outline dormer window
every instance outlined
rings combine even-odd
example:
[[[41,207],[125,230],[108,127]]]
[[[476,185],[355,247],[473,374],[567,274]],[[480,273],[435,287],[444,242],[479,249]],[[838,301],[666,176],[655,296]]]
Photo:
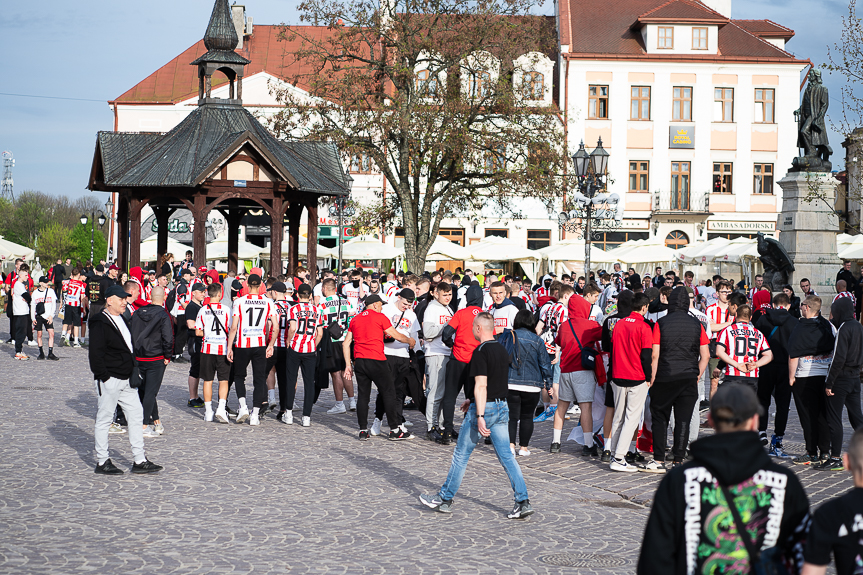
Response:
[[[660,26],[658,29],[658,49],[674,49],[674,28],[669,26]]]
[[[708,28],[704,27],[693,27],[692,32],[692,50],[708,50]]]
[[[524,98],[528,100],[542,100],[544,96],[544,76],[542,73],[535,71],[524,72],[522,89]]]

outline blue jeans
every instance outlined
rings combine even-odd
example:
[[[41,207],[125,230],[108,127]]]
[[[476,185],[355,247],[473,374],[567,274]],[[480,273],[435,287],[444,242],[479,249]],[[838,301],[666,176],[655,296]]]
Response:
[[[508,429],[509,413],[507,401],[503,399],[486,402],[484,417],[486,426],[491,432],[491,438],[497,456],[510,480],[516,503],[529,499],[522,472],[510,450]],[[453,455],[451,467],[439,494],[442,500],[451,500],[457,492],[463,479],[467,463],[472,452],[482,438],[477,428],[476,405],[472,403],[464,419]]]
[[[556,364],[552,365],[553,371],[553,384],[558,384],[560,379],[561,373],[561,363],[559,360]]]

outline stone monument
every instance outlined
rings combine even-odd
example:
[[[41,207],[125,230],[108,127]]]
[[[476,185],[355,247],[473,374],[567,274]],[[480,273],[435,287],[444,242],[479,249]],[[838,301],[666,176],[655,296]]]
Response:
[[[778,218],[779,242],[785,250],[794,266],[787,280],[798,293],[801,278],[808,278],[813,288],[823,300],[823,315],[829,316],[829,307],[835,294],[835,275],[841,264],[837,255],[836,237],[839,231],[838,218],[833,208],[839,181],[831,174],[832,166],[829,157],[833,153],[828,141],[825,116],[829,101],[827,88],[822,85],[820,72],[814,68],[809,74],[809,82],[803,96],[801,107],[794,113],[798,120],[798,145],[804,153],[793,160],[791,168],[783,179],[778,182],[783,192],[782,208]]]

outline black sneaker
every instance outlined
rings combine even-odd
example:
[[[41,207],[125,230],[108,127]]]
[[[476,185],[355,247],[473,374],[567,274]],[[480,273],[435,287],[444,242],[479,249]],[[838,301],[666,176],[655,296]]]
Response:
[[[561,444],[558,442],[552,442],[550,446],[549,452],[552,453],[559,453],[561,450]]]
[[[609,463],[611,461],[612,457],[610,450],[604,450],[602,453],[601,458],[601,462],[605,463]]]
[[[370,436],[370,434],[368,430],[361,430],[358,437],[360,441],[365,441],[369,440]]]
[[[235,410],[226,405],[225,408],[226,413],[228,414],[229,418],[234,418],[234,419],[238,416],[238,412]]]
[[[112,475],[119,475],[124,474],[124,471],[118,468],[112,463],[111,459],[107,459],[103,464],[96,466],[94,470],[96,474]]]
[[[767,439],[766,432],[760,432],[759,434],[759,438],[762,445],[763,446],[765,447],[769,445],[769,440]]]
[[[46,358],[43,351],[41,349],[40,352],[36,359],[39,360],[45,360]]]
[[[411,400],[403,405],[403,409],[406,410],[417,410],[418,408],[417,404],[411,399]]]
[[[539,417],[545,410],[545,409],[544,405],[540,403],[541,404],[538,404],[535,410],[534,417]]]
[[[701,400],[699,404],[699,412],[704,412],[709,410],[710,405],[710,401],[708,400]]]
[[[819,463],[819,459],[815,456],[807,454],[802,455],[797,457],[791,460],[793,464],[802,465],[811,465]]]
[[[583,447],[581,455],[586,456],[598,457],[599,453],[597,445],[594,445],[590,447],[584,446]]]
[[[454,430],[451,433],[452,439],[457,440],[459,436],[459,435],[458,431]]]
[[[492,443],[492,441],[490,437],[486,437],[484,440],[484,444],[487,445],[491,445]]]
[[[433,425],[432,429],[428,430],[426,434],[426,439],[430,441],[436,441],[439,436],[440,438],[440,433],[437,427]]]
[[[391,430],[389,434],[388,439],[392,441],[397,441],[411,439],[414,437],[410,432],[406,430],[397,429],[395,430]]]
[[[188,400],[187,405],[187,407],[196,408],[203,408],[204,406],[204,401],[199,397],[196,398]]]
[[[435,440],[438,444],[447,446],[452,444],[452,437],[451,432],[444,430],[442,434],[437,438]]]
[[[58,361],[59,359],[51,350],[47,356],[47,360]]]
[[[833,471],[840,471],[844,470],[844,465],[841,458],[830,457],[819,464],[813,467],[820,470]]]
[[[631,464],[644,463],[646,462],[646,458],[642,455],[636,451],[637,452],[629,452],[625,455],[625,459],[627,463]]]
[[[532,506],[530,504],[529,500],[525,500],[521,502],[516,502],[512,511],[508,515],[507,513],[507,518],[514,519],[522,519],[534,513]]]
[[[134,462],[131,472],[137,474],[141,474],[152,473],[160,471],[164,468],[159,465],[153,463],[148,460],[146,460],[139,464]]]

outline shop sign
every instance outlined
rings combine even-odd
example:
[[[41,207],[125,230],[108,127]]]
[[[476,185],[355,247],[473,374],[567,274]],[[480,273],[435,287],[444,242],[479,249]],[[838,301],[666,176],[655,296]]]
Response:
[[[752,222],[730,221],[707,221],[707,227],[708,231],[739,232],[772,232],[776,230],[775,222]]]
[[[676,149],[695,149],[695,126],[671,125],[670,127],[669,148]]]

